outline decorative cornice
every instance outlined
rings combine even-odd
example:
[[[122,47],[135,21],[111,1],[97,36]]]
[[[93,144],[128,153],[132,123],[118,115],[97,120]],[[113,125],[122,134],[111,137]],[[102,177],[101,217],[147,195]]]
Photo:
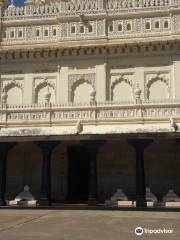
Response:
[[[9,50],[4,50],[6,49],[0,51],[0,58],[2,61],[25,60],[32,60],[30,59],[36,60],[52,58],[57,59],[61,57],[69,57],[86,56],[90,57],[96,55],[100,56],[109,55],[113,56],[120,55],[127,55],[132,54],[136,55],[141,54],[158,54],[173,53],[177,54],[180,50],[180,40],[168,40],[170,41],[148,42],[144,43],[120,44],[97,46],[67,47],[61,48],[63,47],[54,47],[50,48],[50,47],[46,48],[42,46],[42,48],[13,49]]]

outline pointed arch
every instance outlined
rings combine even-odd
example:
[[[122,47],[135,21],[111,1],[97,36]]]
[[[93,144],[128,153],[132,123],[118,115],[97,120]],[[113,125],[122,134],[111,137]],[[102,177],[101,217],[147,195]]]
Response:
[[[86,79],[82,78],[80,79],[75,82],[74,83],[71,88],[71,102],[90,102],[90,90],[94,89],[93,88],[91,81],[90,81]]]
[[[120,102],[122,98],[122,100],[123,101],[133,100],[131,99],[133,99],[133,95],[132,82],[128,79],[123,77],[119,77],[121,78],[118,78],[112,83],[111,88],[111,101],[116,101],[117,96]],[[117,93],[115,92],[118,91]],[[122,95],[121,93],[122,90]],[[116,98],[115,96],[116,94]],[[121,97],[120,99],[119,97]]]
[[[37,103],[42,102],[45,100],[43,99],[42,101],[42,96],[40,96],[43,94],[43,90],[45,91],[48,86],[49,88],[49,90],[51,94],[51,103],[54,102],[55,102],[55,88],[54,84],[50,83],[52,82],[47,81],[43,81],[41,82],[36,86],[35,91],[35,97],[34,102]],[[42,94],[41,93],[42,91]]]
[[[152,99],[169,99],[170,95],[170,91],[169,80],[167,78],[159,76],[155,76],[155,77],[150,79],[147,84],[146,89],[147,87],[147,99],[150,99],[152,94],[153,94]],[[159,91],[160,90],[162,91]]]
[[[23,96],[23,86],[18,82],[14,80],[10,82],[9,82],[4,86],[3,91],[3,92],[7,93],[7,103],[10,104],[22,104]]]

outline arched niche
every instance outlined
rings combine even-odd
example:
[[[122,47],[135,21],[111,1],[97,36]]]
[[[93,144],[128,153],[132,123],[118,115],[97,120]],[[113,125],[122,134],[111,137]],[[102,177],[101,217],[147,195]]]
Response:
[[[35,92],[35,103],[42,104],[46,103],[45,102],[45,95],[48,91],[51,95],[50,98],[50,102],[53,103],[57,102],[56,101],[55,92],[54,86],[51,83],[47,82],[43,82],[41,83],[36,87]]]
[[[167,80],[163,78],[156,78],[152,79],[152,80],[148,82],[147,89],[147,98],[150,100],[158,100],[169,99],[169,86]]]
[[[15,82],[12,82],[8,84],[4,87],[4,92],[8,93],[7,94],[7,104],[22,104],[23,99],[22,92],[22,86],[19,84]]]
[[[89,103],[90,101],[90,92],[91,92],[93,88],[91,84],[87,81],[83,79],[81,79],[74,83],[73,87],[72,85],[71,96],[71,101],[75,103],[81,103],[79,102],[85,103]]]
[[[115,101],[120,102],[129,101],[133,100],[133,95],[131,83],[127,80],[122,78],[120,79],[118,79],[112,84],[111,89],[111,100],[117,102]]]

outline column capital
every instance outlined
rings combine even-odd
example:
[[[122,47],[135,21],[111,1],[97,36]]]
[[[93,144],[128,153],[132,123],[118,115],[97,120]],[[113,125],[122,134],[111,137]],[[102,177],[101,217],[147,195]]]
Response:
[[[49,153],[61,142],[59,141],[36,141],[38,142],[33,142],[42,150],[40,151],[48,153],[49,151]]]
[[[5,152],[7,152],[17,144],[14,142],[0,142],[0,153]]]
[[[148,139],[144,138],[144,139],[139,138],[141,139],[135,138],[137,139],[128,139],[128,143],[134,147],[134,148],[138,149],[142,149],[142,148],[144,149],[150,145],[153,141],[153,139]]]
[[[100,148],[104,145],[106,141],[104,140],[86,140],[81,142],[87,150],[89,154],[96,154],[99,149]]]

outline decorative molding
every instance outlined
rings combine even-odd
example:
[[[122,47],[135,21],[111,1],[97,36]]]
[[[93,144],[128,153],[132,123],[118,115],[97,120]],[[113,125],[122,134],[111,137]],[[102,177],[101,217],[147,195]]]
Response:
[[[41,49],[36,50],[36,47],[31,48],[31,50],[25,49],[24,50],[20,49],[16,49],[8,51],[0,51],[0,57],[3,62],[15,61],[20,60],[20,61],[29,60],[35,60],[39,61],[45,59],[58,59],[64,57],[69,57],[84,56],[88,57],[101,56],[119,56],[119,54],[123,55],[123,56],[143,54],[150,55],[157,55],[161,53],[167,53],[172,54],[180,52],[180,40],[169,40],[167,41],[152,42],[142,43],[133,43],[129,45],[125,43],[120,43],[110,47],[106,46],[101,47],[99,46],[88,46],[88,49],[84,47],[77,46],[76,48],[72,48],[66,47],[63,49],[58,49],[58,47],[50,49],[47,49],[50,47],[45,46]]]
[[[32,126],[44,126],[44,124],[55,124],[67,127],[71,122],[71,126],[75,126],[75,135],[77,132],[77,125],[82,122],[91,125],[96,119],[96,123],[101,125],[108,126],[113,123],[120,123],[124,124],[124,121],[128,121],[129,127],[137,122],[142,123],[147,125],[142,128],[147,130],[148,123],[152,123],[152,121],[156,121],[156,127],[154,126],[151,130],[155,129],[156,133],[159,128],[159,124],[162,124],[163,121],[169,124],[169,118],[174,119],[178,122],[180,118],[180,102],[178,101],[176,102],[170,101],[166,103],[158,102],[154,103],[143,101],[142,104],[131,103],[124,105],[119,105],[107,102],[102,103],[100,104],[96,103],[95,105],[89,104],[85,105],[78,105],[78,106],[70,104],[65,107],[64,105],[49,105],[47,106],[42,104],[32,105],[8,105],[8,108],[6,105],[2,105],[0,111],[0,124],[5,127],[10,125],[11,127],[16,126],[23,126],[28,127],[32,129]],[[166,131],[170,132],[172,129],[162,127],[161,131]],[[49,129],[46,133],[50,134]],[[35,136],[37,136],[36,132],[34,132]],[[55,133],[53,130],[53,134]],[[69,132],[66,134],[70,134]],[[9,134],[9,128],[8,131]],[[137,131],[138,134],[138,128]]]
[[[108,37],[109,42],[118,38],[120,40],[126,44],[128,42],[132,44],[132,40],[148,38],[149,42],[154,40],[161,41],[163,36],[167,41],[175,34],[180,34],[180,1],[158,0],[149,0],[148,2],[145,0],[129,0],[125,1],[111,0],[87,0],[65,1],[34,0],[31,3],[21,7],[12,5],[2,7],[2,28],[1,45],[7,48],[12,45],[27,46],[27,45],[31,46],[38,43],[38,48],[40,43],[47,44],[48,48],[53,43],[57,48],[57,43],[66,43],[64,44],[60,44],[61,49],[70,40],[75,40],[79,42],[79,46],[82,46],[81,41],[84,41],[92,39],[94,44],[95,39],[101,41],[103,37]],[[146,27],[146,23],[148,20],[150,24],[150,31]],[[71,32],[72,23],[75,28],[75,32]],[[80,32],[80,26],[84,26],[84,31]],[[113,29],[109,29],[108,25],[113,24]],[[168,27],[165,27],[164,22],[168,22]],[[118,28],[119,24],[122,24],[122,29]],[[91,31],[88,30],[90,25],[92,26]],[[154,23],[159,22],[159,27]],[[132,25],[130,29],[128,28],[129,24]],[[47,30],[47,34],[45,34],[45,30]],[[40,32],[37,34],[37,29]],[[44,48],[44,45],[40,47]]]

